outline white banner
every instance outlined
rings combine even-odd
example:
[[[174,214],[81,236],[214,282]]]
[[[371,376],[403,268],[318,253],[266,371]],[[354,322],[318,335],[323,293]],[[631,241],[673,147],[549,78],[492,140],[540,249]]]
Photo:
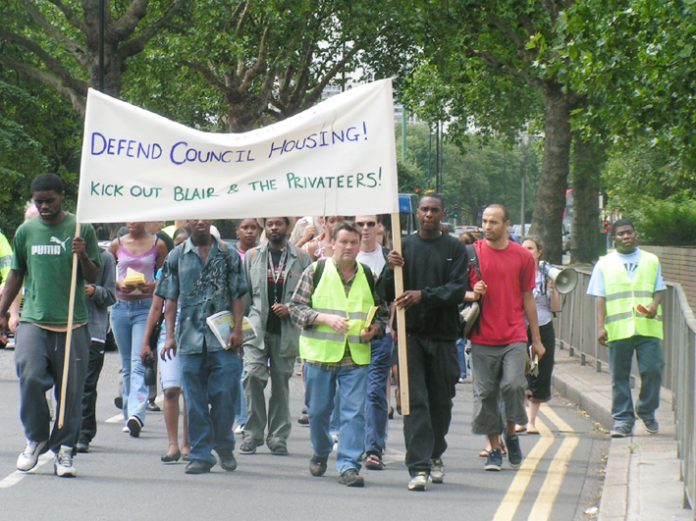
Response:
[[[114,222],[314,215],[355,215],[399,212],[391,80],[383,80],[352,89],[329,99],[302,113],[267,127],[241,134],[215,134],[193,129],[90,89],[87,102],[77,209],[77,219],[82,222]]]

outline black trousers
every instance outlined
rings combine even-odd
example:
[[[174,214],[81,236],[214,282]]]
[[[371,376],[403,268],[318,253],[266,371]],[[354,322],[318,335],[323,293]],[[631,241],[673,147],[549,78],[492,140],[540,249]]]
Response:
[[[97,428],[96,416],[97,386],[99,377],[103,366],[105,346],[103,342],[92,341],[90,345],[88,368],[83,390],[81,406],[82,408],[82,417],[79,438],[79,440],[89,443],[93,439],[96,434]]]
[[[447,448],[445,437],[450,426],[452,406],[460,371],[454,339],[450,341],[434,340],[426,337],[407,335],[408,367],[410,402],[410,414],[404,417],[404,434],[406,450],[406,464],[411,475],[423,471],[430,472],[432,459],[440,458]]]

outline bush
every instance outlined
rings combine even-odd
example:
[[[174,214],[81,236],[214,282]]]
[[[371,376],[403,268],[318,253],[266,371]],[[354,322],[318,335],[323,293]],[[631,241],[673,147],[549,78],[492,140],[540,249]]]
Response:
[[[690,199],[683,200],[672,200],[654,201],[649,205],[643,205],[641,212],[636,212],[632,215],[634,219],[641,243],[655,245],[686,246],[696,246],[696,200]]]

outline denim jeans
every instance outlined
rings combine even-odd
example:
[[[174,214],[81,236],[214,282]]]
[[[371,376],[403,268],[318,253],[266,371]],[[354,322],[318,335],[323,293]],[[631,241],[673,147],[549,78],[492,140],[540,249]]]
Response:
[[[240,372],[239,387],[238,396],[235,404],[236,416],[238,425],[242,426],[246,424],[248,416],[248,406],[245,394],[244,389],[243,381],[246,375],[246,368],[242,368],[244,369]]]
[[[306,399],[310,424],[310,437],[315,456],[326,459],[331,452],[333,443],[329,430],[330,417],[334,406],[334,397],[337,391],[340,397],[338,412],[340,419],[338,450],[336,466],[340,475],[349,469],[359,470],[361,466],[359,460],[364,450],[365,430],[365,418],[364,414],[367,391],[368,366],[349,368],[337,366],[329,370],[305,362],[304,371]]]
[[[391,365],[393,344],[391,335],[387,334],[381,339],[372,340],[371,359],[368,372],[366,411],[365,448],[366,452],[373,452],[381,455],[385,448],[386,429],[388,419],[387,382]]]
[[[233,451],[236,444],[232,429],[235,416],[235,405],[238,399],[240,375],[242,367],[242,361],[235,351],[218,351],[208,352],[204,349],[204,353],[179,353],[182,372],[183,386],[188,416],[188,427],[191,446],[190,460],[199,460],[215,464],[216,460],[211,451]]]
[[[466,379],[467,375],[467,366],[466,355],[465,351],[468,340],[462,338],[458,338],[456,342],[457,353],[460,370],[460,379]]]
[[[633,337],[609,343],[609,359],[612,382],[612,415],[614,422],[614,427],[623,426],[633,427],[636,413],[642,419],[646,421],[654,420],[655,411],[659,405],[661,381],[664,365],[661,340],[652,337],[634,336]],[[631,366],[634,352],[636,353],[641,381],[641,387],[637,404],[634,409],[630,386],[630,378]]]
[[[140,356],[146,322],[151,304],[151,299],[142,299],[129,301],[119,300],[111,307],[111,323],[120,356],[123,378],[123,410],[124,420],[134,415],[144,424],[146,405],[149,393],[148,387],[145,383],[145,369]]]

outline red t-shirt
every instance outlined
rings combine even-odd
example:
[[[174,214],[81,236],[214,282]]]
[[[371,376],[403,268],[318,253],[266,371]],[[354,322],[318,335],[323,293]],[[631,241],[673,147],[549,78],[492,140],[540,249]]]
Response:
[[[473,344],[504,346],[518,342],[527,342],[527,329],[523,304],[523,293],[535,289],[535,262],[531,253],[512,240],[504,250],[496,250],[487,245],[484,239],[474,244],[478,257],[482,276],[487,286],[487,292],[482,301],[482,313],[470,337]],[[471,288],[479,280],[476,271],[472,266],[468,272]]]

